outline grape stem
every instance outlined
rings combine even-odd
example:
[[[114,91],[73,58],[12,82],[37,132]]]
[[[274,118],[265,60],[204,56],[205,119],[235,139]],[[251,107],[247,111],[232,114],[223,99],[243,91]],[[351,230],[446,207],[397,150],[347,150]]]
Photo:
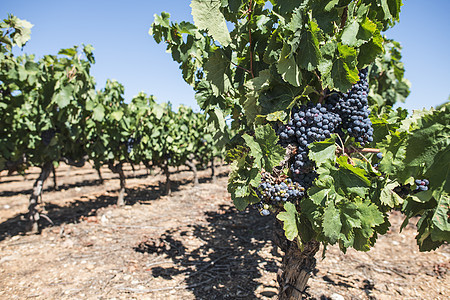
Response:
[[[371,165],[370,161],[357,149],[353,147],[351,147],[352,149],[353,150],[361,156],[365,161]],[[375,150],[379,150],[377,149],[372,149]],[[371,148],[366,148],[369,149]]]
[[[346,22],[348,17],[348,7],[345,7],[343,12],[342,14],[340,27],[343,28],[344,28]]]
[[[231,61],[229,62],[234,65],[234,66],[243,70],[247,72],[253,76],[251,70],[249,70]]]
[[[337,134],[337,136],[339,139],[341,143],[341,148],[343,153],[345,153],[345,150],[344,143],[341,138],[339,134]]]
[[[250,60],[250,73],[252,77],[253,78],[254,78],[253,67],[253,61],[252,42],[251,29],[250,27],[251,15],[253,11],[252,8],[252,0],[250,0],[248,13],[249,35],[249,42]]]
[[[317,73],[316,71],[315,73],[316,77],[317,77],[320,84],[321,90],[319,92],[319,98],[318,102],[321,104],[322,104],[325,97],[325,89],[324,91],[322,81],[320,77]]]

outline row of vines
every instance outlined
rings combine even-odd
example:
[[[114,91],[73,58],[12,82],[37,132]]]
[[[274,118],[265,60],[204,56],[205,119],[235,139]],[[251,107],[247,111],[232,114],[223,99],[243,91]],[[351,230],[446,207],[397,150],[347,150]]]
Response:
[[[31,24],[14,16],[10,16],[0,23],[1,32],[0,53],[0,170],[23,172],[31,166],[41,167],[41,172],[34,185],[29,204],[29,230],[38,231],[40,216],[38,207],[44,182],[59,163],[63,162],[69,165],[81,167],[89,160],[97,170],[101,179],[100,167],[106,166],[120,177],[120,187],[117,205],[124,205],[125,183],[124,164],[138,165],[142,163],[149,168],[158,167],[164,171],[166,177],[165,192],[170,193],[170,167],[186,165],[194,172],[194,182],[198,182],[197,175],[197,166],[206,167],[210,162],[214,169],[214,157],[222,158],[224,154],[223,148],[215,142],[213,132],[207,122],[205,114],[195,112],[190,108],[181,105],[175,112],[170,103],[158,104],[152,96],[141,93],[134,97],[130,103],[126,103],[124,97],[124,87],[118,82],[108,80],[102,90],[95,90],[95,80],[90,74],[91,65],[95,62],[91,45],[60,50],[58,55],[46,55],[38,60],[29,55],[16,56],[13,52],[13,46],[23,47],[30,36]]]

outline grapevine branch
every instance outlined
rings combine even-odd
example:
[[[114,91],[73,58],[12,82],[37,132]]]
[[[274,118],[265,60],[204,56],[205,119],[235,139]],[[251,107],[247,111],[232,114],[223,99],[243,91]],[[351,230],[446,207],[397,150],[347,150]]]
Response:
[[[253,10],[252,9],[252,0],[250,0],[249,8],[248,13],[248,23],[249,27],[248,32],[249,30],[249,44],[250,62],[250,73],[252,77],[253,78],[254,78],[253,67],[253,59],[252,44],[251,27],[250,29],[251,15]]]
[[[378,153],[382,152],[378,149],[374,148],[359,148],[351,147],[351,149],[349,149],[348,148],[347,153],[350,153],[349,154],[357,152],[362,153]]]
[[[347,20],[348,14],[348,7],[345,7],[341,18],[341,22],[340,27],[343,28],[344,28],[345,24]]]
[[[371,164],[369,160],[361,153],[363,152],[356,151],[356,153],[358,153],[367,163]],[[356,148],[352,147],[351,146],[352,150],[358,150]]]
[[[235,63],[230,60],[230,63],[237,67],[238,68],[239,68],[247,72],[252,75],[252,71],[241,66]]]
[[[318,72],[314,72],[314,73],[316,76],[320,84],[321,90],[319,92],[319,98],[318,102],[322,104],[325,97],[325,89],[323,89],[323,85],[322,81],[320,77],[317,73]]]

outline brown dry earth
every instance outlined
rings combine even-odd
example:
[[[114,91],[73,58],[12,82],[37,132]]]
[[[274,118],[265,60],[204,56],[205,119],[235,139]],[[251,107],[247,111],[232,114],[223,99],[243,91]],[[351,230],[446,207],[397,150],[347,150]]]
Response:
[[[44,229],[40,235],[27,235],[23,233],[24,217],[27,207],[28,196],[39,169],[34,169],[24,178],[18,175],[0,178],[0,299],[246,299],[274,299],[277,290],[276,275],[282,256],[271,243],[271,228],[274,221],[271,217],[262,217],[254,210],[239,212],[234,208],[226,191],[227,167],[218,168],[221,175],[215,184],[209,178],[210,170],[200,171],[201,184],[194,188],[191,182],[192,174],[183,168],[174,174],[175,188],[171,196],[161,196],[160,188],[161,175],[150,175],[142,168],[134,173],[128,168],[127,207],[114,206],[119,185],[118,177],[103,168],[105,183],[100,185],[95,171],[88,166],[80,169],[71,169],[63,165],[56,171],[60,190],[52,191],[52,179],[47,180],[43,197],[45,212],[54,225],[43,219]],[[402,215],[391,213],[392,228],[388,234],[380,238],[374,248],[366,254],[350,250],[345,254],[340,253],[337,247],[330,247],[324,260],[319,253],[317,268],[309,282],[307,299],[450,299],[450,247],[446,245],[431,253],[420,253],[414,239],[416,229],[413,221],[399,234]]]

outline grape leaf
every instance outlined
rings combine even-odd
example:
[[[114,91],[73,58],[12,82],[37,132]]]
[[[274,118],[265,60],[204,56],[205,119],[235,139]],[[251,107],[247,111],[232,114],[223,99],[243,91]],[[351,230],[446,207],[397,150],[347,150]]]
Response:
[[[390,182],[385,185],[381,191],[380,196],[380,200],[383,205],[386,205],[392,208],[393,208],[403,203],[403,200],[397,193],[393,192],[394,188],[398,186],[398,182]]]
[[[317,167],[319,167],[324,163],[327,161],[334,160],[335,158],[336,149],[335,140],[334,136],[330,138],[320,142],[316,142],[312,143],[309,147],[310,150],[308,155],[311,160],[315,161]]]
[[[259,143],[262,155],[263,155],[263,163],[262,165],[265,170],[271,170],[281,162],[284,157],[285,153],[285,149],[277,144],[278,138],[275,132],[269,123],[261,127],[257,127],[255,130],[255,140]]]
[[[288,44],[284,44],[280,56],[279,61],[278,59],[277,69],[279,73],[285,81],[297,87],[301,86],[302,80],[302,74],[300,68],[295,59],[295,56],[291,52],[291,48]]]
[[[214,39],[218,41],[221,45],[225,47],[229,45],[231,41],[230,35],[227,27],[225,18],[220,10],[221,4],[221,0],[210,0],[206,1],[202,0],[192,0],[190,5],[192,9],[192,16],[193,16],[195,25],[200,29],[206,29],[211,35]]]
[[[224,57],[218,50],[208,59],[204,66],[205,71],[207,71],[207,79],[211,82],[215,96],[218,96],[230,90],[232,86],[230,78],[228,74],[230,67],[231,62]]]
[[[290,202],[286,202],[284,205],[285,212],[281,212],[277,215],[277,219],[283,222],[284,223],[283,227],[285,234],[286,238],[291,241],[293,241],[298,235],[298,223],[299,213],[298,213],[294,204]]]
[[[340,215],[339,211],[335,206],[333,202],[331,202],[325,209],[323,215],[323,231],[324,235],[328,238],[330,244],[332,244],[336,243],[339,238],[342,226],[341,220],[340,219]]]
[[[70,102],[72,98],[72,93],[73,89],[72,86],[63,86],[60,90],[53,95],[52,101],[56,103],[61,109],[66,107]]]
[[[339,44],[337,48],[338,48],[339,56],[333,63],[331,74],[325,77],[324,80],[333,88],[337,88],[338,90],[346,92],[355,83],[360,79],[358,75],[359,71],[353,63],[355,60],[357,53],[355,49],[351,47],[345,45]]]
[[[317,24],[313,21],[309,21],[309,29],[304,32],[300,38],[299,49],[296,60],[301,67],[309,71],[313,71],[319,64],[321,60],[321,53],[319,49],[319,41],[317,36],[321,34]]]

